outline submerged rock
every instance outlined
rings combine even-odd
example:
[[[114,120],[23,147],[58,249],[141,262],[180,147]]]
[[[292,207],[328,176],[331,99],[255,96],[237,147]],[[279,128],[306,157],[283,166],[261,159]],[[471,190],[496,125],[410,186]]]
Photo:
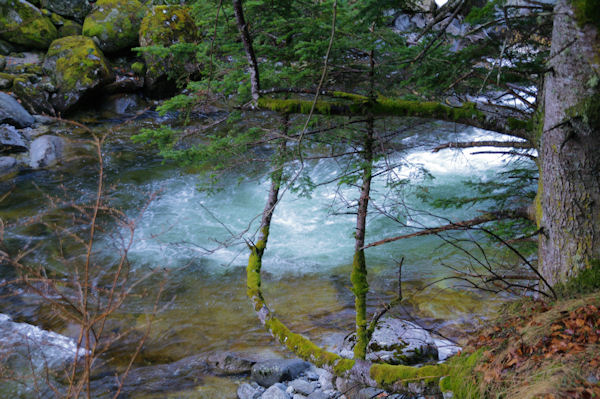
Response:
[[[92,37],[102,51],[107,52],[114,52],[122,50],[129,49],[138,45],[138,33],[145,9],[143,5],[136,0],[99,0],[95,5],[93,10],[85,19],[82,32],[84,36]]]
[[[65,140],[61,137],[49,135],[45,135],[37,138],[31,143],[30,150],[30,159],[29,166],[34,169],[52,166],[59,162],[65,150]]]
[[[0,37],[12,43],[24,46],[30,48],[43,49],[47,49],[51,42],[58,37],[58,32],[50,19],[43,15],[41,11],[32,4],[24,0],[0,0]]]
[[[34,122],[34,118],[11,96],[3,92],[0,92],[0,123],[7,123],[20,128],[31,126]]]
[[[0,179],[9,178],[18,171],[18,163],[16,158],[8,156],[0,156]]]
[[[259,362],[252,367],[251,374],[252,379],[262,386],[267,387],[279,382],[293,380],[310,367],[310,363],[297,359],[276,359]]]
[[[198,39],[197,29],[187,7],[179,6],[154,6],[146,15],[142,21],[139,33],[139,42],[141,46],[160,46],[169,47],[176,44],[187,43],[195,43]],[[176,91],[175,82],[170,78],[169,73],[177,72],[181,75],[193,73],[197,68],[194,56],[186,57],[181,54],[162,57],[145,51],[144,56],[146,67],[145,87],[148,94],[155,97],[168,96]]]
[[[44,72],[50,75],[58,92],[52,96],[50,100],[56,111],[64,113],[80,101],[82,97],[91,91],[113,81],[114,75],[107,61],[92,39],[82,36],[70,36],[53,41],[49,49],[43,65]]]

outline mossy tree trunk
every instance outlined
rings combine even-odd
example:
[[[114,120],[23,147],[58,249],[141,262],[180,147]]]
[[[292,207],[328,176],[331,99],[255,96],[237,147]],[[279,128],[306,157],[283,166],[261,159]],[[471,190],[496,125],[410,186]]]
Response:
[[[366,298],[369,288],[367,278],[367,271],[364,251],[366,228],[366,221],[367,217],[372,175],[373,157],[373,138],[374,122],[371,116],[367,123],[367,134],[365,138],[363,153],[363,161],[362,182],[357,212],[357,218],[355,236],[355,250],[351,275],[352,289],[355,296],[356,328],[357,339],[354,349],[354,356],[358,359],[364,359],[366,355],[366,350],[369,339],[367,332],[368,327],[366,309]]]
[[[543,129],[539,134],[540,181],[537,200],[537,211],[538,223],[544,233],[539,236],[539,259],[541,272],[551,286],[566,281],[577,274],[580,269],[589,267],[592,261],[600,258],[600,42],[598,35],[600,23],[599,7],[597,1],[583,0],[560,0],[556,3],[549,68],[544,85],[544,100],[545,107]]]

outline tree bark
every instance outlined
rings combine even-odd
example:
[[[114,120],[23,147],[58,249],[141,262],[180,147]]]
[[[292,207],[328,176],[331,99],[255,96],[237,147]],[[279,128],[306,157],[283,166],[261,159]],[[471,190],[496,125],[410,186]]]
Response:
[[[241,0],[233,0],[233,6],[236,19],[237,25],[244,48],[246,55],[250,72],[251,91],[253,107],[256,107],[258,103],[260,88],[260,83],[258,65],[252,43],[252,39],[249,33],[248,27],[244,15]]]
[[[544,96],[545,112],[542,130],[538,133],[540,141],[539,157],[540,161],[540,181],[537,200],[537,222],[543,232],[539,239],[539,259],[541,272],[551,286],[575,276],[583,268],[589,267],[592,260],[600,258],[600,118],[600,41],[598,37],[598,22],[582,16],[584,9],[576,10],[577,3],[566,0],[560,0],[556,3],[549,67],[544,84]]]

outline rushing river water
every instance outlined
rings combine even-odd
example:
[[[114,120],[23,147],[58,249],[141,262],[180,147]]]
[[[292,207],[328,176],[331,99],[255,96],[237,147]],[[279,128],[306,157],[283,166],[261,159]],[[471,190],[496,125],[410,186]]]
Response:
[[[245,295],[244,269],[248,254],[244,240],[253,238],[266,197],[269,182],[257,172],[238,183],[239,174],[224,176],[221,182],[224,189],[212,195],[198,190],[199,177],[169,163],[165,164],[150,151],[130,142],[128,136],[143,127],[166,122],[155,114],[146,113],[134,121],[115,128],[132,114],[122,112],[102,117],[92,125],[96,132],[111,131],[104,148],[106,181],[115,186],[110,197],[131,218],[143,207],[148,207],[137,220],[135,236],[129,254],[134,280],[152,271],[153,275],[138,286],[130,299],[119,309],[110,325],[114,331],[130,329],[134,332],[109,351],[104,360],[116,370],[121,370],[134,350],[146,325],[146,315],[152,311],[155,296],[151,293],[163,280],[165,285],[150,333],[134,367],[173,362],[188,356],[215,351],[236,351],[259,357],[288,356],[261,327]],[[357,188],[340,186],[334,183],[317,187],[308,199],[286,192],[274,215],[269,243],[264,259],[264,287],[267,301],[293,330],[305,334],[321,344],[331,344],[353,327],[353,301],[349,280],[355,218],[339,199],[356,200]],[[427,285],[451,272],[445,265],[461,268],[468,263],[463,253],[434,236],[424,236],[377,247],[367,250],[370,283],[369,306],[371,311],[394,296],[397,290],[397,262],[404,256],[402,275],[406,306],[391,312],[404,317],[413,317],[448,334],[459,336],[492,310],[503,299],[454,287],[450,281]],[[463,183],[466,179],[488,181],[508,167],[508,160],[497,155],[476,155],[448,150],[432,153],[431,148],[443,141],[502,139],[500,135],[450,124],[429,123],[395,140],[408,150],[393,155],[388,161],[395,164],[394,179],[408,179],[404,204],[411,214],[402,220],[407,228],[373,210],[368,222],[367,242],[415,231],[414,227],[429,227],[476,216],[476,209],[448,210],[430,209],[416,195],[417,185],[434,197],[443,198],[472,191]],[[47,206],[41,192],[62,196],[61,182],[79,201],[93,197],[96,181],[94,162],[86,161],[58,171],[38,171],[21,175],[14,181],[14,189],[1,208],[0,215],[4,220],[14,221],[38,214]],[[78,329],[52,312],[32,294],[0,301],[0,311],[19,321],[24,321],[76,338]],[[23,225],[10,231],[11,238],[19,242],[43,243],[34,258],[46,263],[52,242],[48,230]],[[192,397],[230,397],[235,388],[235,380],[207,376]],[[315,182],[330,181],[341,172],[333,160],[307,162],[305,167]],[[112,225],[112,235],[99,236],[96,259],[114,260],[113,239],[116,233],[126,233],[124,226]],[[380,176],[374,180],[373,205],[386,205],[386,177]],[[84,131],[73,128],[69,134],[75,141],[87,137]],[[482,238],[476,234],[466,232],[461,237]],[[151,193],[157,193],[155,199],[147,203]],[[492,257],[497,247],[488,247]]]

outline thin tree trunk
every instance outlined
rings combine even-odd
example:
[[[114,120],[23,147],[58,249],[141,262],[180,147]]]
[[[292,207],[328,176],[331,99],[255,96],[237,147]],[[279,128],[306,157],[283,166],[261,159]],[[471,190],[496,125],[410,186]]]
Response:
[[[248,26],[245,19],[241,0],[233,0],[233,6],[236,19],[237,25],[246,55],[250,71],[251,93],[252,97],[253,107],[257,107],[260,90],[260,83],[258,65],[252,43],[252,39],[249,33]]]
[[[600,258],[600,122],[600,85],[598,81],[600,73],[598,60],[600,44],[597,27],[598,21],[591,21],[580,14],[586,10],[575,10],[574,1],[560,0],[556,4],[549,65],[550,69],[545,78],[544,93],[545,110],[543,130],[538,132],[540,140],[540,181],[537,200],[537,221],[543,232],[539,239],[539,259],[542,273],[551,286],[575,276],[583,268],[589,267],[592,261]]]

